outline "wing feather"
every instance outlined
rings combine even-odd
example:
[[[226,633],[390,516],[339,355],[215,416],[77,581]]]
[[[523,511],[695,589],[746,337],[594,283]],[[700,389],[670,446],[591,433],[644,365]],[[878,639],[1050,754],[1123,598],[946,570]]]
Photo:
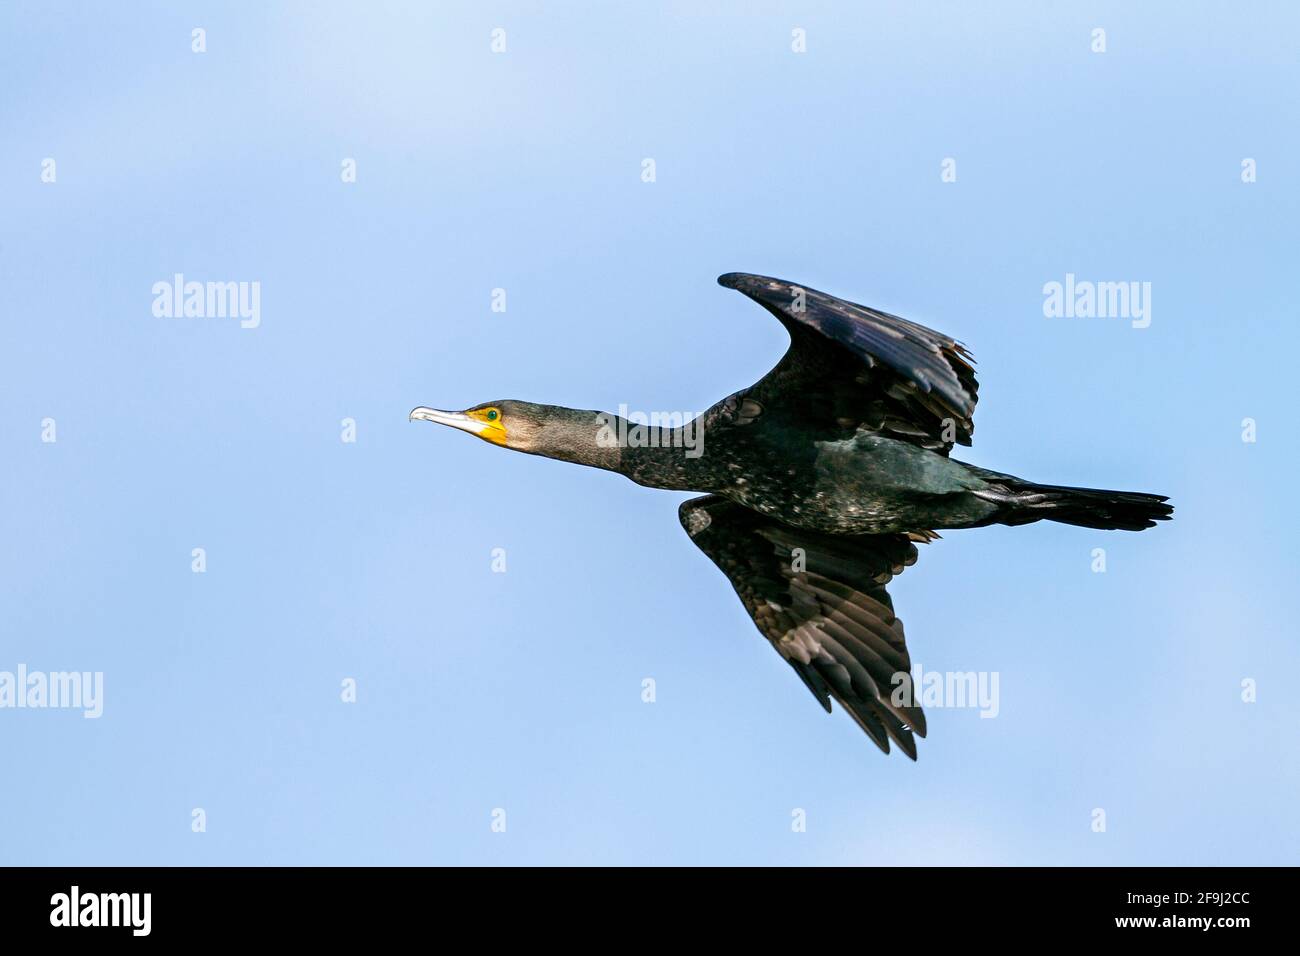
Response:
[[[738,395],[740,400],[749,399],[761,407],[783,407],[809,425],[851,433],[863,427],[947,454],[953,443],[970,445],[978,387],[970,353],[955,339],[914,322],[779,279],[742,273],[720,275],[718,283],[751,297],[781,321],[791,335],[791,347],[782,360],[763,380]]]
[[[759,630],[797,674],[827,712],[837,700],[878,747],[888,754],[891,741],[915,760],[915,737],[926,735],[925,719],[921,708],[893,700],[894,691],[911,666],[901,622],[896,617],[886,587],[892,576],[916,561],[916,548],[908,534],[838,536],[806,531],[781,524],[714,494],[684,501],[678,515],[692,540],[727,576]],[[796,547],[803,553],[801,563],[792,559]]]

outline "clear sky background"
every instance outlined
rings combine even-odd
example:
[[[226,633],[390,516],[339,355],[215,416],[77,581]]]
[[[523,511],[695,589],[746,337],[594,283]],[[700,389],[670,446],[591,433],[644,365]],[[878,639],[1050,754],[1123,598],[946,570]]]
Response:
[[[105,712],[0,710],[0,862],[19,864],[460,863],[1287,864],[1300,852],[1296,524],[1297,233],[1300,214],[1299,15],[1292,4],[1124,3],[706,4],[166,4],[5,4],[0,10],[0,538],[0,669],[103,671]],[[933,708],[918,762],[880,754],[842,712],[827,716],[756,631],[723,577],[677,525],[678,493],[642,489],[617,476],[508,452],[406,417],[410,409],[516,398],[587,408],[697,411],[763,375],[786,347],[780,325],[714,277],[733,270],[772,274],[900,314],[958,336],[975,352],[982,388],[969,461],[1043,481],[1168,493],[1176,520],[1138,535],[1044,524],[946,533],[891,588],[921,667],[1000,674],[1000,715]],[[179,272],[190,279],[261,282],[261,324],[154,317],[152,285]],[[1044,318],[1042,287],[1066,277],[1152,283],[1152,322]],[[507,573],[491,572],[491,549],[506,548]],[[492,289],[507,289],[507,312],[490,311]],[[1257,161],[1258,182],[1242,183],[1242,159]],[[191,572],[193,548],[206,548],[207,572]]]

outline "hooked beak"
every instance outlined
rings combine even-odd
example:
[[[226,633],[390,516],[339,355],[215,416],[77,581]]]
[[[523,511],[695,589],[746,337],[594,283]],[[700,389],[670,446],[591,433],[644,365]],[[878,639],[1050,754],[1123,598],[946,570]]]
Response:
[[[409,421],[420,420],[425,420],[463,430],[475,435],[480,435],[485,429],[485,424],[461,412],[439,410],[421,406],[412,410],[409,417]]]

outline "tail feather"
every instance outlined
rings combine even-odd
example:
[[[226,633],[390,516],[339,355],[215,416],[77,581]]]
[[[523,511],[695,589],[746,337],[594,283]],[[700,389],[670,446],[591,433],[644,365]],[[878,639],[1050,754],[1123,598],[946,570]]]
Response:
[[[1168,520],[1175,509],[1167,503],[1167,496],[1140,493],[1037,484],[1008,476],[986,473],[990,483],[988,491],[974,492],[978,496],[1002,505],[1002,510],[992,518],[993,522],[1010,525],[1024,524],[1044,519],[1092,529],[1137,531],[1153,527],[1156,521]]]

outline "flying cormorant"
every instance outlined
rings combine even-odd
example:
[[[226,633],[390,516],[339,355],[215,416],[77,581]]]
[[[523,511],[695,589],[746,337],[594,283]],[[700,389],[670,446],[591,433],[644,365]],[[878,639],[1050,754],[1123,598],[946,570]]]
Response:
[[[726,574],[758,628],[829,713],[834,698],[886,754],[892,740],[915,760],[914,735],[925,736],[925,717],[911,694],[910,657],[885,585],[918,557],[915,543],[934,539],[936,530],[1051,520],[1094,529],[1142,530],[1172,515],[1165,496],[1037,484],[950,458],[952,444],[970,445],[978,390],[969,351],[952,338],[899,317],[773,278],[730,272],[717,280],[760,303],[786,327],[792,344],[780,362],[757,383],[724,399],[682,428],[642,426],[609,414],[503,399],[456,412],[417,407],[410,417],[448,425],[507,448],[619,472],[641,486],[708,493],[681,503],[679,519],[694,543]]]

